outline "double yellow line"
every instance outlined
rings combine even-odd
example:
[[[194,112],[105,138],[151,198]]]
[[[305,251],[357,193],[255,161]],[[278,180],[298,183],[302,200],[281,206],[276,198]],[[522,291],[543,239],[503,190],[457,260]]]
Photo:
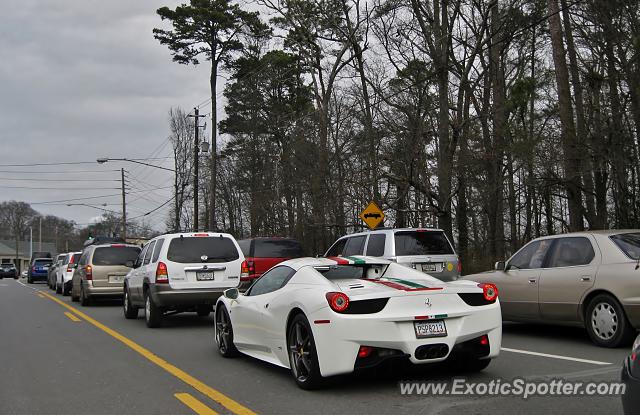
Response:
[[[206,384],[156,355],[147,349],[75,308],[48,293],[40,291],[39,296],[48,298],[76,314],[64,313],[72,320],[78,316],[102,331],[121,342],[164,370],[227,409],[237,415],[257,415],[253,411]],[[200,415],[214,415],[216,412],[207,407],[191,395],[184,393],[179,393],[174,396],[188,406]]]

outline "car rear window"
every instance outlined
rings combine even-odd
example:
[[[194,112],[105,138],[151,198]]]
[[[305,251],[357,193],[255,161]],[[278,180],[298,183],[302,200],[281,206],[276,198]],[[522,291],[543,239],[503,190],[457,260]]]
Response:
[[[437,231],[402,231],[395,233],[395,248],[397,256],[412,255],[439,255],[454,254],[453,250],[443,232]]]
[[[364,274],[364,266],[344,265],[333,265],[331,266],[324,266],[314,267],[316,271],[320,272],[324,277],[330,280],[351,279],[358,279],[363,278]]]
[[[35,260],[34,265],[38,266],[41,265],[48,265],[52,264],[53,261],[50,259],[43,259],[41,260]]]
[[[139,255],[141,248],[128,246],[110,246],[108,247],[102,247],[96,248],[93,257],[93,265],[100,266],[120,265],[124,265],[129,261],[135,261]]]
[[[635,260],[638,260],[640,257],[640,233],[628,233],[622,234],[614,235],[610,237],[611,239],[626,255]]]
[[[174,262],[183,263],[222,262],[227,262],[237,260],[239,256],[237,247],[231,239],[226,237],[183,237],[172,239],[168,249],[167,259]],[[204,255],[208,258],[204,261],[201,259]]]
[[[302,256],[302,250],[301,245],[298,241],[287,239],[275,239],[271,240],[267,239],[265,240],[260,239],[255,240],[253,257],[274,258],[294,258]]]

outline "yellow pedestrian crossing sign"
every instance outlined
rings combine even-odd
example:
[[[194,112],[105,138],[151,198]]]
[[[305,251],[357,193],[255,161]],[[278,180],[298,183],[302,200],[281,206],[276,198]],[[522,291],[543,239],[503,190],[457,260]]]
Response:
[[[360,217],[370,229],[374,229],[378,227],[383,222],[385,217],[384,213],[375,202],[371,201],[367,207],[360,213]]]

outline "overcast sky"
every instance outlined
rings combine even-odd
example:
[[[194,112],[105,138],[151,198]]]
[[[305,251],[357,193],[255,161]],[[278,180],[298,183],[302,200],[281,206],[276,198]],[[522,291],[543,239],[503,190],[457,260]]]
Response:
[[[162,25],[155,9],[165,5],[173,7],[185,1],[161,0],[5,0],[0,22],[0,200],[19,200],[33,203],[34,208],[44,214],[54,214],[84,225],[100,214],[99,210],[82,206],[66,206],[67,201],[59,204],[35,204],[41,202],[118,194],[120,174],[117,169],[124,166],[135,179],[128,206],[130,217],[142,214],[156,207],[171,197],[171,189],[141,192],[142,188],[170,186],[171,173],[126,163],[111,162],[101,166],[94,162],[97,157],[126,157],[131,158],[166,157],[171,154],[171,147],[166,140],[168,133],[167,112],[173,105],[189,110],[209,97],[207,62],[198,67],[174,64],[168,49],[153,38],[151,29]],[[108,204],[107,209],[120,210],[120,196],[82,200],[74,203]],[[92,162],[78,165],[23,167],[7,167],[8,164],[79,162]],[[164,208],[149,218],[161,230],[168,209]],[[47,187],[78,187],[73,190],[45,189],[18,189],[14,187]],[[148,161],[173,168],[171,158]],[[210,113],[210,106],[204,106],[200,113]],[[76,173],[50,173],[80,171]]]

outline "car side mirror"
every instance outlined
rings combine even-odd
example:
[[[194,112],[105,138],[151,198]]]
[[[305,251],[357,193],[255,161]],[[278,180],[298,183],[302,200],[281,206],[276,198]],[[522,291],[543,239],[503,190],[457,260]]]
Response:
[[[505,271],[506,269],[505,261],[499,261],[495,263],[494,269],[497,271]]]
[[[135,266],[135,262],[131,260],[127,260],[129,261],[126,261],[125,266],[129,268],[134,268]]]
[[[73,269],[77,269],[78,268],[78,264],[76,263],[75,262],[72,266]]]
[[[225,298],[233,300],[237,299],[239,296],[239,290],[236,288],[231,288],[224,291],[223,294]]]

